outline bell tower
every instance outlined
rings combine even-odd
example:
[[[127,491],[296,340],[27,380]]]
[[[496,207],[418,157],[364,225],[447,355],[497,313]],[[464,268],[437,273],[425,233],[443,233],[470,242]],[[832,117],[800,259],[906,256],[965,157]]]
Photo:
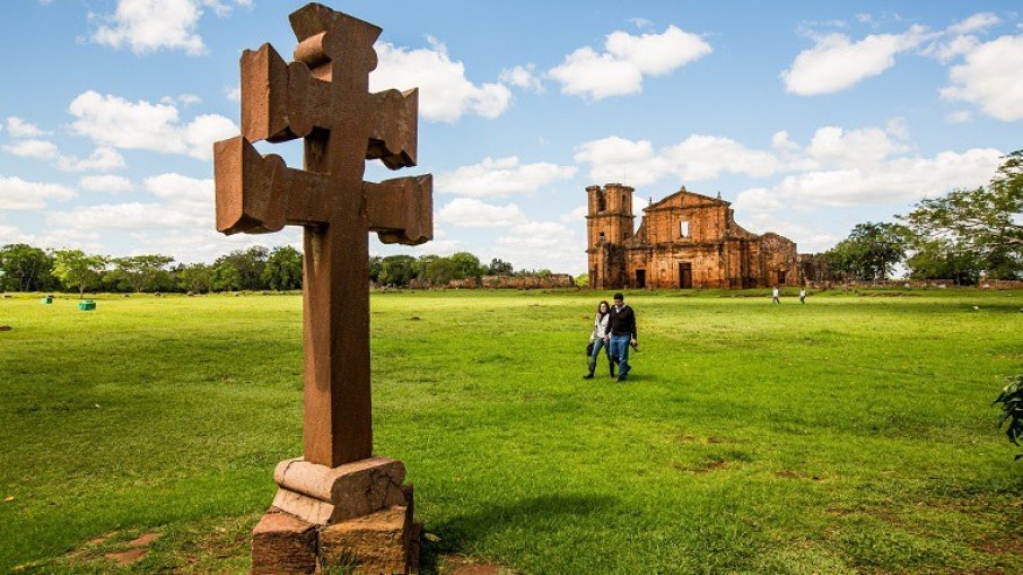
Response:
[[[632,200],[633,188],[617,183],[609,183],[602,187],[594,185],[586,188],[588,199],[587,232],[589,285],[596,289],[606,289],[624,287],[624,242],[633,237],[635,216],[632,211]]]

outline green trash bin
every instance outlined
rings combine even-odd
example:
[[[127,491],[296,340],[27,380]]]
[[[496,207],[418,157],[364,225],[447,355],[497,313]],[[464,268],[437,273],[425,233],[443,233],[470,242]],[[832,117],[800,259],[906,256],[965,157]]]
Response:
[[[41,298],[41,303],[46,304],[52,304],[53,302],[53,297],[51,296],[48,296]]]
[[[78,306],[81,311],[92,311],[96,309],[96,303],[90,299],[85,301],[79,302]]]

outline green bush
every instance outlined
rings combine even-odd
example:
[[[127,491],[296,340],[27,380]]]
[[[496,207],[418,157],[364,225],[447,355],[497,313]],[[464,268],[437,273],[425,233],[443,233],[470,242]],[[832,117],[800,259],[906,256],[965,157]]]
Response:
[[[1002,404],[1001,409],[1002,410],[999,427],[1008,422],[1006,435],[1014,445],[1021,446],[1020,440],[1023,436],[1023,373],[1008,378],[1008,383],[993,404]],[[1023,452],[1015,456],[1016,461],[1023,458]]]

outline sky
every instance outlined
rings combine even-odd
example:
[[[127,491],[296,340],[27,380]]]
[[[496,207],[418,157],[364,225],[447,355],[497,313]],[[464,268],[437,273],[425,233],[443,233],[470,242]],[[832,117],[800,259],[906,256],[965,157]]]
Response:
[[[521,268],[579,274],[586,270],[586,186],[616,182],[635,187],[635,213],[681,188],[731,201],[737,223],[755,233],[777,232],[795,241],[801,254],[826,251],[864,221],[891,221],[922,199],[988,183],[1005,155],[1023,146],[1023,6],[1017,1],[656,1],[516,2],[379,0],[324,3],[384,29],[376,45],[380,65],[370,76],[371,90],[420,88],[418,165],[392,173],[375,160],[367,165],[366,180],[433,173],[435,240],[416,247],[369,243],[372,255],[474,253],[485,263],[496,257]],[[239,61],[242,51],[270,43],[289,61],[296,42],[287,17],[305,3],[280,0],[3,0],[0,4],[0,78],[0,246],[13,243],[115,256],[162,254],[184,263],[211,262],[222,254],[256,245],[301,247],[301,229],[292,226],[276,234],[223,236],[215,230],[212,143],[239,135]],[[301,142],[257,145],[262,154],[278,153],[294,168],[302,165]]]

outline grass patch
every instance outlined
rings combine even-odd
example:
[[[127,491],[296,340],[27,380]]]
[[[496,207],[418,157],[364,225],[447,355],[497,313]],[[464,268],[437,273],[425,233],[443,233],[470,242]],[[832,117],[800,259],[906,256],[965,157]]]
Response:
[[[863,291],[814,294],[803,307],[787,296],[780,307],[754,292],[635,292],[628,297],[638,314],[641,346],[628,385],[613,384],[602,362],[593,381],[585,381],[584,347],[598,294],[583,292],[377,292],[371,299],[375,452],[404,460],[416,489],[417,516],[435,536],[425,551],[440,566],[444,557],[470,557],[525,573],[1023,573],[1019,500],[1023,474],[990,406],[1006,375],[1023,371],[1023,293],[970,290]],[[248,534],[273,496],[272,470],[277,462],[301,453],[301,297],[98,297],[96,312],[79,312],[75,300],[59,298],[50,306],[29,295],[0,301],[0,359],[0,572],[45,573],[135,572],[244,573],[248,567]],[[158,533],[142,560],[119,567],[107,557],[142,535]]]

